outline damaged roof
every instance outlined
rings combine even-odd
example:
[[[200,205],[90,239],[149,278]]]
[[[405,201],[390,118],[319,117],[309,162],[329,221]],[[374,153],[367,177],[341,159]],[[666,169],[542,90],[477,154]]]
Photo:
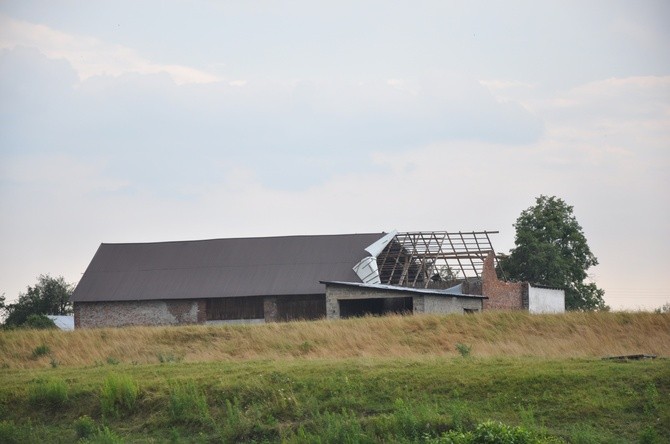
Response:
[[[241,238],[149,243],[101,244],[70,299],[76,302],[187,299],[272,295],[292,295],[321,294],[326,291],[320,281],[359,281],[351,267],[369,254],[364,249],[382,237],[384,233]]]

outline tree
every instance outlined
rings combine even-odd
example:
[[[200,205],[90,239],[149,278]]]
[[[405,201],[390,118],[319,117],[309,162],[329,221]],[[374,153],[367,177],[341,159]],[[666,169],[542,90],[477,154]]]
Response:
[[[589,268],[598,264],[597,259],[590,249],[581,227],[573,215],[573,207],[568,205],[560,198],[541,195],[536,200],[535,205],[523,211],[514,225],[516,230],[515,245],[508,256],[503,257],[500,262],[500,268],[513,280],[519,280],[564,289],[566,293],[566,308],[570,310],[604,310],[608,309],[603,300],[604,291],[591,282],[585,282]]]
[[[17,302],[13,304],[3,304],[4,309],[7,314],[5,321],[5,326],[18,326],[24,324],[30,315],[66,315],[72,313],[72,306],[70,299],[74,286],[65,282],[64,278],[61,276],[53,278],[48,275],[40,275],[37,284],[33,287],[28,286],[26,293],[20,294]]]

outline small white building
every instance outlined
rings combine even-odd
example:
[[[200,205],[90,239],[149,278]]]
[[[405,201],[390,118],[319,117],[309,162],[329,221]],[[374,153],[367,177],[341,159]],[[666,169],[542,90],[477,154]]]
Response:
[[[47,315],[48,318],[52,320],[57,327],[61,330],[70,331],[74,330],[74,316],[70,315],[71,316],[63,315]]]
[[[528,309],[530,313],[561,313],[565,312],[565,290],[528,284]]]

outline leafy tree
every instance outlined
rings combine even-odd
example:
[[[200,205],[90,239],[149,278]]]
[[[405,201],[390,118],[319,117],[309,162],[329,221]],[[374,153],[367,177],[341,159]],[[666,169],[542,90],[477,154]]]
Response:
[[[65,282],[64,278],[61,276],[54,278],[48,275],[40,275],[37,284],[33,287],[28,286],[26,293],[20,294],[17,302],[13,304],[5,304],[1,301],[7,314],[5,321],[5,326],[18,326],[24,324],[30,315],[66,315],[72,313],[72,306],[70,299],[74,286]]]
[[[44,314],[32,314],[27,317],[25,322],[22,325],[23,328],[40,329],[56,329],[57,327],[54,321],[52,320]]]
[[[573,207],[568,205],[560,198],[541,195],[536,200],[535,205],[523,211],[514,225],[516,230],[515,245],[508,256],[503,257],[500,262],[500,267],[511,279],[527,281],[532,283],[566,289],[566,308],[570,310],[604,310],[608,309],[603,300],[604,291],[591,282],[584,282],[589,268],[598,264],[597,259],[590,250],[581,227],[573,215]]]

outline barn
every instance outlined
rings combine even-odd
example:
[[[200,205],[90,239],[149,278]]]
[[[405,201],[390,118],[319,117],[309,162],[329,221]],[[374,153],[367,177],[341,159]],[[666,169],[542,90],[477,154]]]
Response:
[[[356,316],[365,314],[404,313],[469,313],[488,308],[528,309],[528,285],[498,281],[494,269],[494,255],[489,236],[496,232],[401,232],[216,239],[172,242],[101,244],[73,293],[75,328],[138,325],[215,324],[224,323],[256,323]]]

